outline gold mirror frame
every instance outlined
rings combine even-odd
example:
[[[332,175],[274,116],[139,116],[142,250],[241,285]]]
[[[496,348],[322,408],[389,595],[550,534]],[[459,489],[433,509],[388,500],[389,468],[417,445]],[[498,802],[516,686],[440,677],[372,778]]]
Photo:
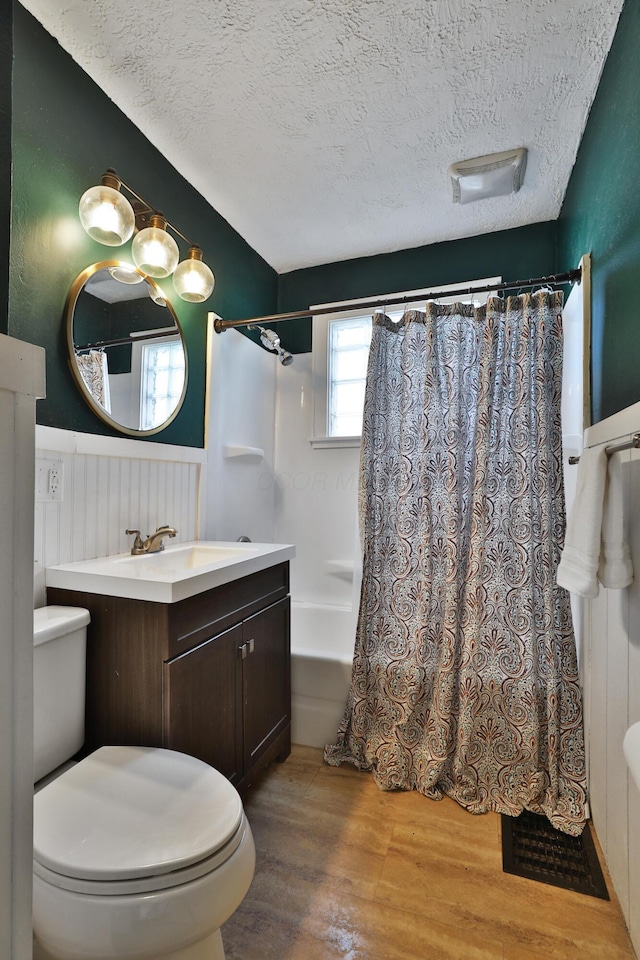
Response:
[[[95,263],[84,269],[76,278],[70,288],[65,307],[65,325],[69,366],[75,382],[86,403],[102,422],[119,432],[131,437],[144,438],[161,432],[172,422],[181,410],[186,393],[188,381],[188,356],[184,334],[174,309],[166,294],[152,279],[125,261],[108,260]],[[157,292],[164,302],[168,310],[179,333],[183,348],[185,367],[184,380],[181,395],[172,414],[158,426],[144,430],[127,426],[114,419],[95,398],[87,386],[76,361],[76,345],[73,338],[74,316],[78,300],[87,283],[99,270],[122,267],[139,275],[148,286]]]

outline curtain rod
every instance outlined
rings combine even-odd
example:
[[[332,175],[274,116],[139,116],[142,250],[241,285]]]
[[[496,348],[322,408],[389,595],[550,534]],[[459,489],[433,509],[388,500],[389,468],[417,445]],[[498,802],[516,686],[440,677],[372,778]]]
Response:
[[[420,294],[400,296],[374,299],[366,302],[350,302],[293,312],[268,315],[247,319],[226,321],[220,318],[214,319],[214,328],[217,334],[229,329],[256,324],[260,325],[358,309],[367,310],[407,303],[422,299]],[[581,267],[567,272],[533,279],[502,283],[480,287],[455,287],[445,290],[429,292],[425,299],[435,300],[460,294],[469,295],[474,293],[497,292],[509,289],[580,282],[582,273]]]
[[[156,330],[149,330],[149,336],[145,336],[143,330],[136,336],[130,336],[108,340],[98,341],[80,346],[73,346],[76,353],[83,352],[89,350],[101,350],[109,347],[121,345],[131,344],[145,340],[162,339],[170,336],[174,333],[179,333],[179,329],[177,326],[172,328],[167,328],[163,333]]]

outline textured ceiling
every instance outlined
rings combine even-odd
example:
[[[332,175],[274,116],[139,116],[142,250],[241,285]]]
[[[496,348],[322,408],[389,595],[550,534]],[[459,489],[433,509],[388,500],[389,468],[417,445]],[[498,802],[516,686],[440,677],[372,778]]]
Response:
[[[183,0],[23,0],[24,4],[145,135],[278,272],[503,229],[557,218],[586,120],[622,5],[622,0]],[[461,206],[452,204],[447,168],[451,162],[524,145],[529,151],[525,183],[518,194]]]

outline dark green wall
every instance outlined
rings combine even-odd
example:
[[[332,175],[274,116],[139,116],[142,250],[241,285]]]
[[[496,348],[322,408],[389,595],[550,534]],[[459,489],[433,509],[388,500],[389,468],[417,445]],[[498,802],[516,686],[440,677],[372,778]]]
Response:
[[[284,312],[305,309],[313,304],[384,294],[499,275],[506,281],[547,275],[556,271],[556,222],[544,222],[511,230],[435,244],[383,255],[354,259],[291,272],[280,276],[278,310]],[[311,350],[311,320],[298,320],[275,325],[285,347],[292,352],[305,352]]]
[[[12,24],[13,14],[11,4],[4,4],[0,11],[0,333],[8,334],[8,292],[11,207],[11,101],[13,38]]]
[[[80,227],[77,212],[79,197],[110,166],[178,226],[181,231],[200,244],[217,280],[213,295],[204,305],[187,304],[174,295],[171,280],[160,282],[173,303],[186,336],[189,362],[189,385],[183,410],[167,429],[149,439],[202,447],[204,427],[206,313],[212,310],[229,319],[269,312],[276,308],[277,274],[205,200],[197,193],[35,20],[17,2],[14,7],[13,138],[13,190],[8,332],[13,336],[44,346],[47,352],[47,399],[38,403],[38,421],[46,425],[108,435],[115,433],[95,417],[78,392],[68,368],[63,325],[64,304],[70,284],[85,267],[94,262],[114,258],[129,259],[129,243],[119,248],[105,247],[91,240]],[[11,59],[0,56],[0,77],[4,77],[5,64]],[[0,20],[0,43],[5,46],[5,33]],[[0,191],[9,182],[0,172]],[[0,107],[4,88],[0,79]],[[0,146],[0,168],[4,157]]]
[[[626,1],[579,150],[558,223],[559,266],[562,270],[576,265],[583,253],[592,252],[592,420],[596,422],[640,400],[640,312],[637,295],[640,272],[640,190],[636,179],[640,173],[640,4],[635,0]]]

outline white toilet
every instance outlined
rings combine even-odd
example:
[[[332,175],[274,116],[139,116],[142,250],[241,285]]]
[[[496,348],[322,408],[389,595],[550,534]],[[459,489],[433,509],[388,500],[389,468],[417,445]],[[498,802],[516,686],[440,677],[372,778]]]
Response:
[[[81,609],[50,606],[34,611],[35,776],[38,780],[55,771],[34,797],[34,957],[43,960],[225,960],[220,928],[245,897],[255,871],[254,840],[237,791],[219,772],[193,757],[160,748],[106,746],[60,772],[56,769],[78,751],[84,740],[84,663],[88,612]]]

